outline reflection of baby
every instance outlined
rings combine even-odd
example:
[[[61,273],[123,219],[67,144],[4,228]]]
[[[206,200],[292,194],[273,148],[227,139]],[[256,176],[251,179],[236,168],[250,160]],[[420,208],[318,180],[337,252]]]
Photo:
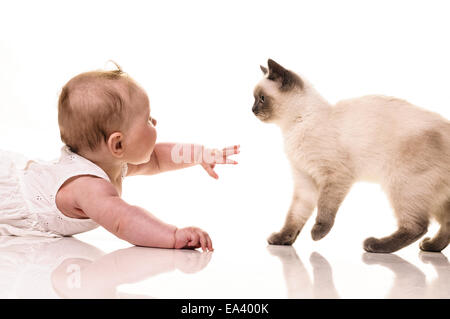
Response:
[[[91,264],[96,259],[100,258],[104,253],[98,249],[90,245],[84,243],[74,238],[23,237],[11,236],[0,236],[0,298],[61,298],[52,287],[52,274],[65,259],[77,258]]]
[[[140,247],[130,247],[105,254],[99,249],[73,238],[20,237],[12,236],[1,236],[0,241],[0,298],[149,298],[149,296],[143,296],[131,295],[117,291],[117,287],[122,284],[134,283],[159,274],[179,269],[186,273],[193,273],[205,268],[211,258],[211,253],[201,253],[197,251],[185,250],[147,249]]]
[[[196,227],[178,228],[163,222],[144,209],[127,203],[121,199],[122,181],[125,176],[136,175],[150,175],[166,171],[184,168],[199,164],[214,178],[219,178],[214,170],[215,164],[237,164],[226,156],[239,153],[239,145],[219,150],[205,148],[201,145],[165,143],[156,143],[156,120],[151,116],[148,95],[138,84],[120,69],[113,71],[96,71],[83,73],[71,79],[63,88],[59,98],[58,115],[61,137],[65,144],[58,162],[30,161],[19,154],[0,150],[0,235],[35,235],[58,236],[72,235],[92,229],[100,225],[117,236],[135,245],[164,248],[192,248],[213,249],[211,239],[206,232]],[[186,154],[180,155],[178,150],[189,150],[187,161]],[[207,156],[198,156],[198,149]]]

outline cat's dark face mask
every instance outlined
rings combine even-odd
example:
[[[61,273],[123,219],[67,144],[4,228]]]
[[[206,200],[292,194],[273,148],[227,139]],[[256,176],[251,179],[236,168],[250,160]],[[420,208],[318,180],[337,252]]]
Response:
[[[286,93],[294,89],[303,89],[304,84],[301,78],[296,74],[286,69],[271,59],[268,59],[268,68],[261,66],[260,67],[264,75],[264,80],[269,81],[276,85],[280,93]],[[264,90],[264,86],[258,85],[254,91],[254,103],[252,107],[252,112],[262,121],[268,121],[275,117],[275,99],[268,95]]]
[[[260,89],[256,89],[254,93],[254,103],[252,107],[252,111],[255,115],[257,117],[261,120],[263,121],[268,120],[272,116],[273,106],[273,101],[271,97],[264,93],[264,91]]]

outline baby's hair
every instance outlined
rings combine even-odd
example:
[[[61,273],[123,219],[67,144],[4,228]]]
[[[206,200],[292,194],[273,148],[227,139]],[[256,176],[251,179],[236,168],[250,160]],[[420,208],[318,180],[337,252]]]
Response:
[[[119,131],[128,127],[128,119],[133,110],[129,104],[129,100],[132,93],[139,88],[135,81],[127,75],[116,62],[109,60],[118,68],[115,70],[99,70],[82,73],[74,77],[63,87],[58,99],[58,121],[60,129],[61,140],[71,149],[71,151],[76,153],[83,149],[88,148],[94,152],[102,141],[107,141],[111,133],[115,131]]]
[[[113,60],[109,60],[105,63],[108,64],[110,61],[116,68],[116,70],[110,70],[113,72],[120,73],[124,73],[121,67],[118,63]]]

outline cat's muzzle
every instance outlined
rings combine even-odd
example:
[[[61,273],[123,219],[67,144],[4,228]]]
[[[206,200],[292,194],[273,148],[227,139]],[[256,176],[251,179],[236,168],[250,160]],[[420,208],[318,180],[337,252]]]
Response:
[[[259,113],[257,105],[253,105],[252,110],[252,112],[256,115]]]

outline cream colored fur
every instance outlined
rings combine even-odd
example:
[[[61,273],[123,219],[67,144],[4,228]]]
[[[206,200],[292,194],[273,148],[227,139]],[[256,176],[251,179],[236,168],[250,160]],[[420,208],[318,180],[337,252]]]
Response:
[[[271,98],[270,112],[256,114],[262,121],[278,125],[283,133],[285,152],[291,164],[295,187],[293,199],[284,226],[280,232],[272,234],[267,241],[272,244],[292,244],[316,206],[319,211],[311,234],[314,240],[322,239],[331,228],[339,206],[353,184],[358,181],[378,182],[386,193],[398,220],[398,230],[390,236],[381,239],[369,238],[364,242],[364,249],[371,252],[392,252],[414,242],[426,232],[430,217],[434,217],[441,225],[441,230],[432,240],[428,238],[422,242],[421,249],[439,251],[448,245],[450,229],[450,122],[439,115],[413,105],[403,100],[386,96],[374,95],[340,101],[335,105],[331,105],[303,78],[303,86],[284,91],[280,89],[279,81],[269,79],[267,73],[255,88],[255,100],[261,95]]]

